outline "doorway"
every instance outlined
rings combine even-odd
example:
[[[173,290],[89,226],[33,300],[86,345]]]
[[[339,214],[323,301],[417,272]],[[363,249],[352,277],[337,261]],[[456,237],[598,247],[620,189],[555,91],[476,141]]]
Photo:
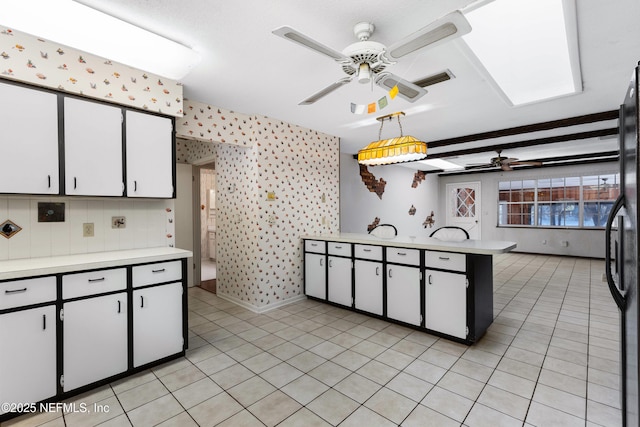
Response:
[[[200,287],[214,293],[216,292],[216,279],[217,275],[216,254],[216,180],[215,163],[209,163],[197,167],[199,179],[199,214],[200,272]]]
[[[481,239],[480,226],[481,211],[480,202],[481,198],[480,191],[480,182],[468,182],[464,183],[446,184],[446,191],[447,208],[446,219],[446,225],[461,227],[468,231],[470,239]]]

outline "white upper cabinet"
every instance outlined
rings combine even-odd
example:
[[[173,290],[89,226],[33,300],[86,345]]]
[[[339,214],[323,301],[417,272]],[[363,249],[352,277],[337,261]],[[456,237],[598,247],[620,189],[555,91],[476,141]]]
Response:
[[[64,102],[65,168],[65,193],[69,195],[104,196],[123,196],[124,190],[123,176],[122,141],[122,109],[103,104],[65,97]]]
[[[49,92],[31,89],[11,84],[0,83],[0,144],[3,160],[0,169],[0,193],[59,194],[59,161],[57,95]]]
[[[126,110],[126,157],[127,197],[141,197],[172,198],[174,194],[174,176],[173,135],[172,120],[168,118]]]

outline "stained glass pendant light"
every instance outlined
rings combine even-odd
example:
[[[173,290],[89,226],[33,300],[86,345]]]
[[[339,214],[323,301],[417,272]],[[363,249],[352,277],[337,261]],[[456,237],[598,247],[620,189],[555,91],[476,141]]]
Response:
[[[381,122],[379,133],[378,140],[371,143],[358,152],[358,163],[366,165],[379,165],[399,163],[403,162],[421,160],[427,157],[427,144],[419,140],[412,136],[403,136],[402,126],[400,122],[400,117],[406,114],[403,112],[397,112],[376,118]],[[390,139],[380,140],[382,131],[385,120],[391,121],[396,116],[400,129],[400,136]]]

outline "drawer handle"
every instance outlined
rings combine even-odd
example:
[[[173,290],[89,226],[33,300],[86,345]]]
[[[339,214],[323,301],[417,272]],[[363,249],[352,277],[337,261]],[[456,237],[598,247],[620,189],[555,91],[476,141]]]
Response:
[[[310,245],[313,247],[317,247],[319,245],[316,243],[311,243]]]
[[[430,273],[428,280],[428,284],[431,285],[432,283],[432,276]]]
[[[370,252],[373,250],[369,249],[363,249],[364,252]]]
[[[27,287],[20,289],[9,290],[5,290],[5,294],[10,295],[8,294],[13,294],[22,293],[27,291]]]
[[[408,253],[401,252],[397,252],[397,255],[402,256],[406,256],[407,254]]]
[[[445,261],[447,261],[451,259],[448,257],[444,257],[440,256],[439,259]]]
[[[320,266],[323,266],[323,260],[321,257],[319,261],[320,262]]]
[[[392,269],[389,269],[389,278],[392,278]]]
[[[140,307],[143,308],[144,306],[144,298],[141,294],[140,299],[141,299],[141,303]]]
[[[376,271],[375,269],[376,275],[377,276],[379,276],[379,266],[376,266]]]
[[[43,314],[43,330],[46,330],[46,315]]]
[[[101,278],[92,279],[88,279],[89,284],[90,283],[99,282],[105,281],[105,277],[101,277]]]
[[[116,301],[118,302],[118,308],[117,313],[121,313],[121,302],[120,300]]]
[[[77,189],[77,179],[78,178],[74,177],[73,181],[74,185],[73,183],[73,188],[74,190]]]
[[[331,269],[332,265],[332,260],[329,260],[329,266]]]
[[[152,270],[152,273],[158,273],[165,272],[165,268],[161,268],[163,269]]]
[[[48,188],[51,188],[51,175],[49,175],[47,176],[48,182]]]
[[[337,249],[342,249],[342,246],[336,246],[338,245],[334,246],[336,250]]]

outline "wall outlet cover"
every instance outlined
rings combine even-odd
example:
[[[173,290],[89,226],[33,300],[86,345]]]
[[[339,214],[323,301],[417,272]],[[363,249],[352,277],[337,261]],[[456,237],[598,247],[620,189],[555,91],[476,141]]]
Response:
[[[94,223],[83,223],[83,237],[93,237],[94,235]]]

